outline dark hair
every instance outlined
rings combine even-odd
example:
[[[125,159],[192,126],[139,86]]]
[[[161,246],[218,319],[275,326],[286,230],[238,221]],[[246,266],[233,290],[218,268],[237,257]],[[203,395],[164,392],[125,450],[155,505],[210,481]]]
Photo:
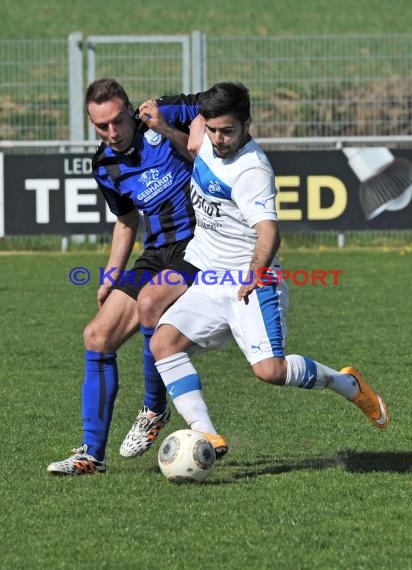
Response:
[[[129,98],[125,90],[115,79],[109,78],[102,78],[92,82],[88,87],[85,94],[85,106],[87,111],[88,105],[93,102],[99,104],[110,100],[114,98],[118,98],[124,103],[125,107],[129,107],[130,103]]]
[[[202,93],[199,97],[200,113],[206,120],[218,117],[224,115],[231,115],[236,119],[243,123],[250,118],[250,99],[248,90],[241,82],[222,82],[216,84],[208,90]]]

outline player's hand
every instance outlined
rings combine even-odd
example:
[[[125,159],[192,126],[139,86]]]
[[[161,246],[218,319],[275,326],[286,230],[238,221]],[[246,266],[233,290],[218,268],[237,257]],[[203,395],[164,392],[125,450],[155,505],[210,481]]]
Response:
[[[237,296],[238,301],[244,301],[246,305],[247,305],[249,301],[248,296],[252,293],[255,288],[256,290],[256,285],[254,284],[250,284],[252,285],[242,285],[238,292],[238,298]]]
[[[247,278],[245,279],[246,283],[242,285],[238,291],[238,295],[237,297],[238,301],[244,301],[247,305],[249,301],[248,297],[256,288],[261,286],[258,281],[259,281],[258,277],[253,272],[249,272]],[[252,276],[254,277],[252,282]]]
[[[113,285],[101,285],[97,292],[97,300],[99,308],[103,305],[106,300],[111,292],[113,288]]]
[[[155,100],[148,100],[139,105],[139,118],[151,129],[162,134],[170,127],[163,117],[161,113]]]

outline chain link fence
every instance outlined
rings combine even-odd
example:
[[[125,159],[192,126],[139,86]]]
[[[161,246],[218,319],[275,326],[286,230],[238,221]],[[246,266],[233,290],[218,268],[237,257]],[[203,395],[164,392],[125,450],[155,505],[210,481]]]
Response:
[[[82,95],[90,78],[106,75],[117,77],[126,86],[136,104],[145,98],[181,91],[205,89],[216,81],[229,80],[242,81],[249,87],[253,106],[253,134],[257,137],[373,137],[411,135],[412,113],[412,34],[403,34],[332,36],[226,37],[208,36],[195,32],[190,36],[176,36],[179,41],[166,43],[147,35],[147,41],[121,41],[122,37],[103,43],[80,38],[76,46],[81,55],[73,63],[69,40],[0,40],[0,140],[5,141],[28,141],[73,140],[73,124],[77,125],[75,138],[88,138],[87,125],[82,103]],[[73,73],[77,76],[73,90]],[[180,42],[190,49],[181,49]]]
[[[67,40],[0,40],[0,140],[22,141],[27,140],[69,139],[69,88],[68,45]]]
[[[254,124],[256,136],[265,137],[385,136],[411,134],[412,104],[412,35],[320,36],[256,38],[227,38],[207,37],[207,66],[209,83],[228,79],[244,81],[250,87],[254,109]]]

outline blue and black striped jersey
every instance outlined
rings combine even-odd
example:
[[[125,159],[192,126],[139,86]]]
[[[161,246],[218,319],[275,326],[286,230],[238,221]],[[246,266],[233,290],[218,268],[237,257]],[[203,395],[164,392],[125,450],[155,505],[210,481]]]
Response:
[[[136,111],[136,132],[134,140],[128,151],[119,154],[102,142],[93,158],[93,173],[97,183],[105,198],[112,213],[118,216],[124,215],[136,208],[140,211],[144,225],[144,248],[155,248],[192,237],[195,224],[195,217],[191,202],[189,188],[193,164],[180,155],[168,139],[150,129],[139,119]],[[160,111],[168,124],[187,132],[190,124],[198,112],[198,95],[181,95],[175,96],[165,96],[157,100]]]

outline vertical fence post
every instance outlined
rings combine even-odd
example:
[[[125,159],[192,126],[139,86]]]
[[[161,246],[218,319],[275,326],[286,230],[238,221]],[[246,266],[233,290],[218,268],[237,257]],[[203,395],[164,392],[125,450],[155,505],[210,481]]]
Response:
[[[5,222],[4,207],[4,159],[3,161],[4,156],[2,152],[0,152],[0,237],[4,237],[5,233],[4,222]]]
[[[191,88],[191,77],[190,54],[190,38],[187,34],[187,36],[181,36],[182,46],[182,84],[184,93],[189,93]]]
[[[195,93],[205,90],[207,87],[207,65],[206,42],[206,38],[205,34],[199,31],[192,31],[192,92]]]
[[[95,44],[88,36],[87,43],[87,81],[88,85],[96,79],[96,61]],[[90,141],[96,142],[96,136],[94,128],[90,121],[88,121],[88,134],[87,139]]]
[[[202,90],[205,90],[209,88],[208,81],[208,70],[207,63],[208,59],[207,48],[207,38],[206,33],[202,33],[202,39],[201,37],[202,47]]]
[[[84,139],[83,108],[83,63],[82,40],[82,34],[79,32],[70,33],[68,40],[69,58],[69,91],[70,125],[70,141],[80,141]]]

